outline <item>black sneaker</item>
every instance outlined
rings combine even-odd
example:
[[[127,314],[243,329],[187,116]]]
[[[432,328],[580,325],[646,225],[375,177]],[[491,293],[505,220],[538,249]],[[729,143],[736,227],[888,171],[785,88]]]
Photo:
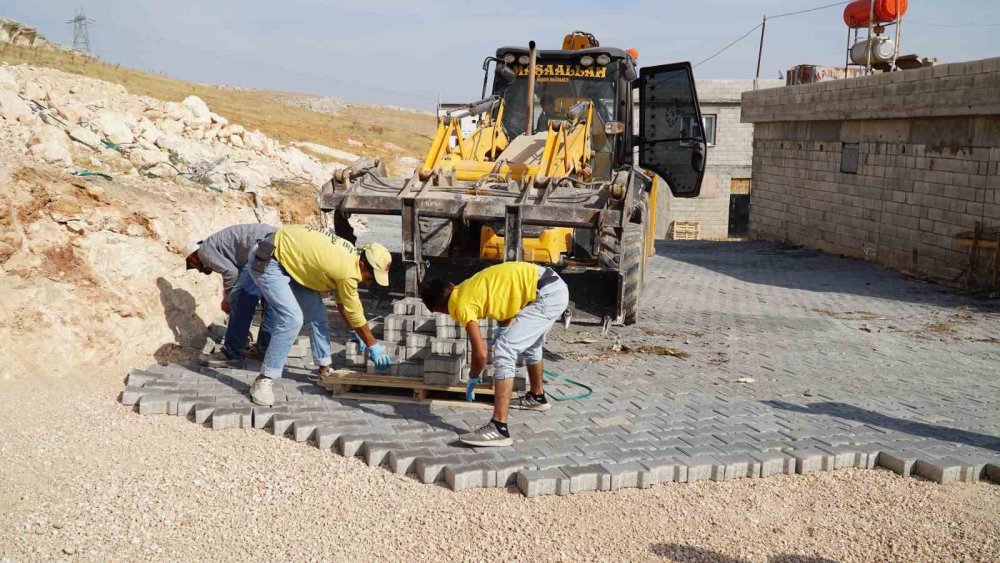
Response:
[[[481,447],[500,447],[512,445],[513,441],[508,432],[506,424],[492,420],[482,427],[472,432],[460,436],[459,441],[465,445]]]
[[[516,409],[525,410],[531,410],[543,412],[550,410],[552,406],[547,400],[544,394],[536,395],[530,392],[526,392],[523,396],[515,398],[511,401],[511,407]]]

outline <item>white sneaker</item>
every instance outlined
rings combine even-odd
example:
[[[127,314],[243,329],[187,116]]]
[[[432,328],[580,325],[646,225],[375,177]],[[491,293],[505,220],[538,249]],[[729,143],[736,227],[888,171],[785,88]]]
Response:
[[[251,398],[254,403],[263,406],[271,406],[274,404],[273,383],[272,378],[260,377],[254,381],[250,391]]]

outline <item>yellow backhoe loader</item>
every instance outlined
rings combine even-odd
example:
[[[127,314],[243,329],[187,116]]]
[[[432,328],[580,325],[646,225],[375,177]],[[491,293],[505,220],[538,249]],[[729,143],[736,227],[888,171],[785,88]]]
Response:
[[[459,279],[495,261],[524,260],[546,264],[558,270],[570,286],[573,305],[566,320],[576,311],[599,317],[605,325],[636,322],[647,260],[653,251],[658,179],[662,178],[676,197],[697,197],[705,169],[706,143],[691,67],[687,62],[638,69],[636,51],[601,46],[593,35],[577,31],[565,36],[561,50],[537,50],[533,41],[528,47],[502,47],[484,61],[483,98],[443,114],[423,165],[411,177],[389,178],[379,160],[362,159],[336,174],[321,190],[320,205],[341,237],[356,238],[346,219],[353,214],[393,214],[402,216],[402,268],[394,268],[405,294],[414,295],[426,274]],[[471,115],[477,118],[476,130],[464,136],[460,122]]]

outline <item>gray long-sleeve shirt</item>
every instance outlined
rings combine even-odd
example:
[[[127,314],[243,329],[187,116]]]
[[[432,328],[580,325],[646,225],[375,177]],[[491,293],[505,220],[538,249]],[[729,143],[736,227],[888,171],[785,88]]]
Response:
[[[265,224],[241,224],[229,227],[212,234],[204,240],[198,251],[198,256],[202,264],[213,271],[221,274],[224,280],[224,289],[227,295],[235,286],[241,270],[247,264],[249,251],[256,241],[277,230],[277,227]]]

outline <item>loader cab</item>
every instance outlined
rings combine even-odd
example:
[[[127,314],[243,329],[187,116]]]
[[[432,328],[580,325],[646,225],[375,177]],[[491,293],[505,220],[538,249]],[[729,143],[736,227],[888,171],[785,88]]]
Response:
[[[496,50],[497,73],[493,83],[492,94],[504,99],[503,127],[509,138],[527,134],[544,133],[550,121],[568,119],[571,110],[581,102],[590,102],[593,106],[593,121],[589,124],[591,133],[593,176],[594,180],[607,180],[625,158],[628,149],[628,123],[632,111],[630,78],[635,79],[635,64],[626,52],[613,48],[597,48],[574,50],[538,50],[532,121],[534,130],[526,132],[527,84],[529,61],[528,50],[522,47],[507,47]]]
[[[514,46],[497,49],[495,58],[488,59],[483,69],[488,69],[490,60],[495,62],[491,93],[504,100],[503,128],[508,138],[545,132],[549,120],[566,119],[568,112],[581,101],[591,101],[594,109],[591,127],[593,179],[608,180],[614,171],[633,164],[638,152],[638,165],[663,177],[676,197],[697,197],[704,174],[707,146],[690,63],[678,63],[644,68],[637,72],[636,61],[630,53],[617,48],[600,47],[572,50],[540,50],[537,54],[532,131],[526,131],[527,89],[529,61],[529,49]],[[490,80],[488,72],[483,89]]]

